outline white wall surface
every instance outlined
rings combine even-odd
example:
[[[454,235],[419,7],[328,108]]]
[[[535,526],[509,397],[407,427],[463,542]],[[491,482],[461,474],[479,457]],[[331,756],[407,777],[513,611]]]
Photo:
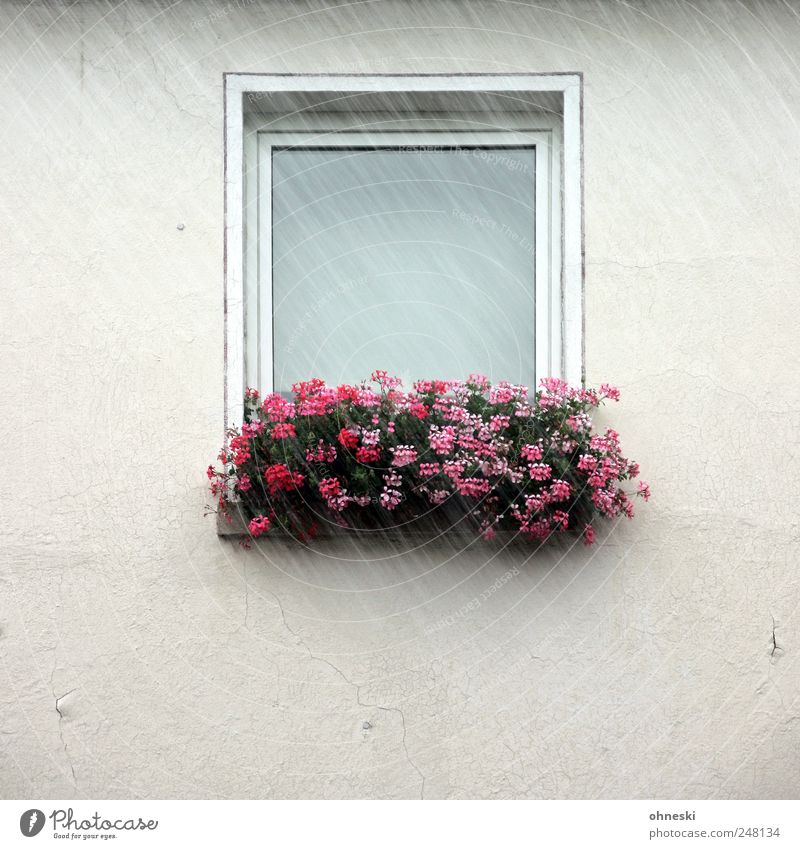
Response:
[[[0,792],[7,797],[622,797],[796,798],[800,792],[800,621],[798,617],[798,378],[800,131],[798,127],[800,10],[797,3],[429,2],[298,3],[4,2],[0,6],[0,281],[3,305],[0,408],[5,456],[0,549]],[[655,491],[634,522],[609,527],[600,547],[525,556],[481,544],[467,551],[319,544],[314,552],[274,541],[248,553],[217,537],[213,517],[204,517],[205,467],[219,449],[222,416],[222,72],[584,71],[585,81],[587,381],[619,384],[623,402],[605,413]]]

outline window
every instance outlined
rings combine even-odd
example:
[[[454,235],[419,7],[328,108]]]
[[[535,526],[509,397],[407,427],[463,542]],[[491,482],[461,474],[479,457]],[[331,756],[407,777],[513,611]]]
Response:
[[[246,383],[265,391],[288,391],[294,382],[314,376],[333,382],[357,383],[379,367],[405,379],[463,377],[474,371],[533,386],[540,377],[554,375],[581,380],[581,294],[579,92],[574,75],[547,77],[319,77],[226,75],[226,348],[228,421],[240,416],[239,397]],[[574,94],[572,125],[567,120],[569,92]]]

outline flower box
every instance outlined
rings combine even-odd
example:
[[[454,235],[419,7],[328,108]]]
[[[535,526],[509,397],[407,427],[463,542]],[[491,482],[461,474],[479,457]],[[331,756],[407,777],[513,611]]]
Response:
[[[222,527],[250,538],[288,535],[300,540],[346,534],[433,537],[451,533],[471,537],[516,539],[539,544],[566,532],[580,533],[588,545],[594,541],[597,520],[633,515],[633,496],[649,497],[649,487],[642,482],[631,492],[624,485],[638,476],[638,465],[623,456],[616,431],[594,432],[590,412],[606,399],[619,400],[618,390],[604,384],[599,390],[572,387],[558,379],[546,379],[532,396],[526,387],[503,382],[492,386],[485,377],[473,375],[466,381],[418,381],[409,392],[384,372],[374,372],[369,383],[331,387],[316,379],[294,385],[291,399],[272,393],[263,399],[251,388],[245,395],[246,420],[240,428],[230,430],[217,467],[209,466],[207,472]]]

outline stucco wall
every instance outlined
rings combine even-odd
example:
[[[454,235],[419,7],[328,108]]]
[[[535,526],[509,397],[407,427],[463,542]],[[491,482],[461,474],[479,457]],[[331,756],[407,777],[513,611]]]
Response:
[[[365,2],[335,9],[307,3],[98,3],[3,2],[0,6],[0,144],[3,317],[0,400],[5,449],[0,586],[0,790],[5,797],[443,797],[796,797],[800,792],[800,624],[797,611],[798,257],[800,8],[794,3],[617,3]],[[526,557],[480,545],[463,554],[446,547],[409,551],[328,544],[312,554],[278,542],[247,553],[216,537],[213,518],[204,518],[205,467],[219,447],[222,416],[222,72],[229,71],[583,71],[585,75],[586,250],[586,362],[589,383],[618,383],[624,398],[608,415],[655,491],[634,522],[612,527],[600,547]]]

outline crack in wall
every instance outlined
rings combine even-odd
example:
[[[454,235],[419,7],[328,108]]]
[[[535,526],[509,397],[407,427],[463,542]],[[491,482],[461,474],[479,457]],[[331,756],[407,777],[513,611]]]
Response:
[[[772,635],[771,633],[772,647],[771,656],[774,657],[777,652],[781,652],[783,651],[782,647],[777,644],[776,637],[776,624],[775,617],[771,615],[772,621]]]
[[[78,689],[74,688],[60,696],[56,696],[54,689],[52,690],[55,703],[55,709],[58,715],[58,727],[60,740],[71,771],[74,786],[77,788],[77,778],[73,762],[69,752],[67,744],[64,737],[62,724],[64,719],[64,715],[58,704],[65,698]]]
[[[58,635],[58,640],[53,648],[53,665],[50,676],[50,687],[54,702],[55,709],[58,715],[58,731],[60,740],[71,771],[74,786],[77,788],[77,778],[74,766],[63,732],[63,725],[64,715],[59,706],[60,702],[69,695],[77,690],[77,688],[73,688],[60,696],[56,695],[54,682],[57,665],[57,653],[60,640],[60,635]],[[58,592],[59,603],[58,610],[60,614],[63,607],[63,594],[64,570],[62,570],[59,577]],[[61,618],[59,614],[59,623]]]
[[[400,717],[403,731],[401,742],[408,763],[420,777],[421,781],[419,799],[424,800],[426,777],[411,757],[407,744],[407,729],[405,716],[401,707],[380,705],[376,703],[367,703],[362,701],[360,691],[364,684],[358,684],[347,677],[341,669],[327,659],[315,655],[305,641],[288,623],[282,602],[276,593],[268,591],[276,601],[284,627],[306,651],[310,659],[323,663],[336,672],[339,677],[356,691],[356,702],[360,707],[373,708],[387,712],[396,712]]]

